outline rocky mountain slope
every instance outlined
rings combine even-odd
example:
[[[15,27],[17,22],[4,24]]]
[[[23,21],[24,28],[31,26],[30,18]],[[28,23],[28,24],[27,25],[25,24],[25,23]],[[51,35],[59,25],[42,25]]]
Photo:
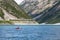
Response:
[[[31,17],[39,23],[60,23],[60,0],[58,0],[56,1],[51,4],[52,5],[51,8],[48,4],[49,7],[48,7],[44,10],[42,12],[38,13],[38,11],[30,11],[26,14],[30,14]],[[28,3],[31,4],[32,4],[33,3],[29,3],[29,2],[26,4],[23,2],[22,1],[23,4],[22,5],[20,4],[21,7],[23,8],[23,7],[25,8],[28,9],[25,7],[27,6],[24,7],[25,4],[26,6]],[[31,8],[30,7],[31,5],[30,6],[28,5],[27,7]],[[34,5],[33,8],[35,7]],[[39,7],[40,7],[40,6],[39,5]],[[24,9],[24,10],[25,10],[26,9]],[[40,10],[39,9],[39,11],[40,11]],[[34,13],[35,13],[35,14],[34,15]]]
[[[60,2],[58,2],[58,3],[48,10],[47,12],[43,13],[44,14],[40,17],[36,19],[39,19],[37,21],[40,23],[53,23],[51,24],[56,23],[60,23]]]
[[[14,0],[0,0],[0,20],[2,19],[2,20],[11,20],[11,19],[31,19],[31,18],[37,21],[38,23],[60,23],[60,2],[53,6],[51,9],[49,9],[48,11],[43,11],[43,12],[41,12],[41,14],[39,14],[38,16],[35,16],[34,18],[32,16],[29,16],[27,13],[25,13],[25,11],[19,5],[17,5],[17,3]],[[7,21],[0,21],[0,22],[7,22]],[[8,23],[12,23],[10,21]],[[42,14],[42,15],[41,14]],[[41,15],[41,16],[40,16]]]
[[[8,14],[12,14],[10,15],[14,16],[19,19],[21,18],[26,19],[30,19],[32,17],[30,17],[24,12],[25,11],[21,9],[17,4],[17,2],[16,4],[14,0],[0,0],[0,17],[4,18],[2,17],[4,17],[4,12],[3,11],[4,9],[7,13]]]

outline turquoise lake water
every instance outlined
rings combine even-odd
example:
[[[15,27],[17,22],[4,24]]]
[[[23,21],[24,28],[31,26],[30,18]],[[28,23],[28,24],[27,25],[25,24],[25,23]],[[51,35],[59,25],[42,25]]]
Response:
[[[55,26],[57,25],[53,26],[55,25],[1,25],[0,28],[0,40],[60,40],[60,26]],[[16,28],[19,27],[19,29]]]

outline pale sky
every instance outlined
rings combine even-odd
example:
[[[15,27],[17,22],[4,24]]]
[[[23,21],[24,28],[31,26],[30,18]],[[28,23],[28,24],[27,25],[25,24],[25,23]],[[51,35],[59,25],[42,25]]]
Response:
[[[18,3],[16,4],[19,4],[24,0],[14,0]]]

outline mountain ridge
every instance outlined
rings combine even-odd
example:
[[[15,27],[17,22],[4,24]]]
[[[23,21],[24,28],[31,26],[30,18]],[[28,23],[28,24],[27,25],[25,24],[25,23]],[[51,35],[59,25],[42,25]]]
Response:
[[[14,0],[0,0],[0,7],[6,10],[6,11],[14,16],[15,16],[20,19],[21,18],[29,19],[32,18],[28,16],[24,11],[24,10],[21,9]]]

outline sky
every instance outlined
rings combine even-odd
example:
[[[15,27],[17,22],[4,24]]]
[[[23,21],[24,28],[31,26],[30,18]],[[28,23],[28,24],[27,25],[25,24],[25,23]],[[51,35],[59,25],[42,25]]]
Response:
[[[16,4],[19,4],[24,0],[14,0],[18,3]]]

